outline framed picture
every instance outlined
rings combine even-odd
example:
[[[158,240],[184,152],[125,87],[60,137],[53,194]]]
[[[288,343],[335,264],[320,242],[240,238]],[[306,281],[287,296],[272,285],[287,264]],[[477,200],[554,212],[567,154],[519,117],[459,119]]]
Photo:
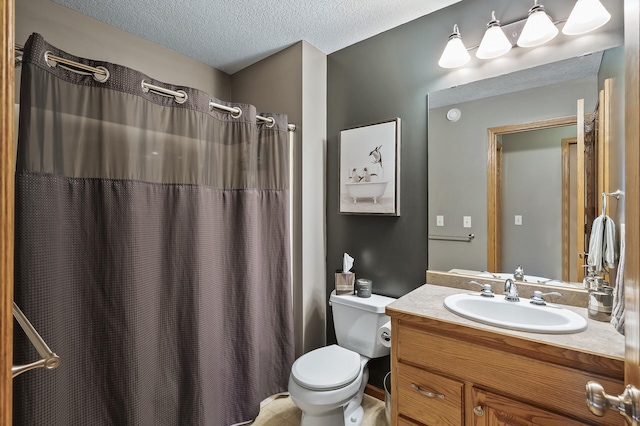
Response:
[[[347,129],[340,131],[340,214],[400,216],[400,117],[388,120]]]

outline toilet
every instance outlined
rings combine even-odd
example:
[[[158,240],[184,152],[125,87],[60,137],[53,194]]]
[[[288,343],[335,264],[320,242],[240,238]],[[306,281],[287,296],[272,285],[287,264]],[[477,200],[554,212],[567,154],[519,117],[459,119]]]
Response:
[[[385,307],[396,299],[374,294],[367,298],[361,298],[354,295],[336,295],[334,290],[330,297],[335,331],[338,344],[320,348],[307,353],[296,360],[292,367],[288,388],[292,400],[302,411],[301,426],[360,426],[363,418],[362,400],[369,375],[367,365],[369,359],[385,356],[390,353],[390,348],[380,344],[378,337],[378,329],[390,320],[385,313]]]

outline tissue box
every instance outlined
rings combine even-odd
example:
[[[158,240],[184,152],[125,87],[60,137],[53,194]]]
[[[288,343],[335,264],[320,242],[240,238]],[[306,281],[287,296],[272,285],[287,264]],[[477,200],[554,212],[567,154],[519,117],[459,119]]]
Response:
[[[340,270],[336,270],[335,275],[335,289],[337,295],[352,294],[354,293],[355,272],[349,272],[345,273]]]

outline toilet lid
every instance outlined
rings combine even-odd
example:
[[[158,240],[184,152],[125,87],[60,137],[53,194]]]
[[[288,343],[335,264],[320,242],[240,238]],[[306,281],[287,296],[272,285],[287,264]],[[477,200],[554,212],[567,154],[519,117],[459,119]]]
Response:
[[[354,352],[336,345],[329,346],[317,349],[306,354],[301,357],[293,364],[292,371],[292,377],[299,385],[312,390],[332,390],[340,388],[350,383],[357,378],[361,370],[360,361],[360,355]]]

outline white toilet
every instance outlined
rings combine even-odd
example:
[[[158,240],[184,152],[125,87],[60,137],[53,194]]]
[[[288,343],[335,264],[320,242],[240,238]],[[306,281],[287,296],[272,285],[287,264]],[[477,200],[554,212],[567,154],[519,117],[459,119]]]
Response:
[[[293,363],[288,389],[293,401],[303,411],[301,426],[360,426],[363,418],[362,400],[368,377],[367,363],[369,359],[381,357],[390,354],[390,349],[379,342],[376,331],[390,319],[385,313],[385,307],[396,299],[374,294],[369,298],[360,298],[354,295],[336,295],[334,290],[330,297],[334,324],[338,345],[332,345],[314,350],[302,356]]]

